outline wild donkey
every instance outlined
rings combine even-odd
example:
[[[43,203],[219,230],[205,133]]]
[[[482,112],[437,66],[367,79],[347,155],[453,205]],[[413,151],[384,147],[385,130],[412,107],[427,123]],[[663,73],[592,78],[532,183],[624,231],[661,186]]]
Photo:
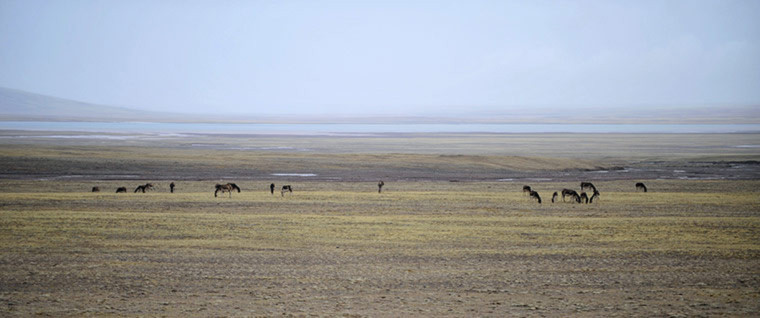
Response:
[[[227,192],[229,193],[229,197],[231,198],[231,194],[233,190],[237,190],[238,194],[239,192],[240,194],[241,190],[236,184],[232,183],[226,183],[228,184],[220,185],[222,184],[217,184],[215,185],[215,189],[214,196],[217,197],[217,193],[220,192],[225,193],[223,192]]]

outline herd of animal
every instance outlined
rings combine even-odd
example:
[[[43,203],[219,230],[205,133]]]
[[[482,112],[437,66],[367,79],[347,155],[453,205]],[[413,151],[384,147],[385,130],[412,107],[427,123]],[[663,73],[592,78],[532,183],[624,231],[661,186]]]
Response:
[[[561,193],[562,202],[567,202],[565,198],[569,197],[572,202],[589,204],[600,197],[600,193],[592,183],[588,182],[580,182],[581,191],[580,195],[577,191],[570,189],[564,189],[559,192],[554,192],[551,200],[554,204]],[[217,184],[215,186],[214,198],[221,192],[223,195],[226,191],[231,198],[233,191],[241,192],[240,187],[233,183]],[[523,193],[527,194],[532,199],[541,204],[542,200],[538,192],[533,190],[530,186],[526,185],[523,188]],[[150,182],[135,188],[134,193],[140,192],[144,193],[155,188]],[[290,185],[283,185],[280,192],[282,197],[287,193],[293,193],[293,187]],[[647,188],[643,183],[639,182],[635,184],[637,191],[647,192]],[[127,187],[119,187],[115,193],[127,193]],[[379,181],[378,185],[378,193],[382,193],[382,187],[385,185],[383,181]],[[273,182],[270,186],[270,192],[273,196],[276,187]],[[169,185],[171,193],[174,193],[175,185],[173,182]],[[92,188],[92,192],[100,192],[100,188],[96,186]],[[592,191],[590,197],[584,190]]]
[[[217,197],[220,191],[223,195],[226,191],[231,196],[233,191],[241,192],[240,187],[233,183],[228,183],[226,184],[216,184],[215,187],[214,197]],[[149,183],[137,186],[133,192],[136,193],[140,192],[144,193],[155,188],[154,184]],[[283,196],[287,193],[293,193],[293,187],[290,185],[283,185],[281,189],[281,196]],[[115,193],[126,193],[128,192],[126,187],[118,187]],[[381,193],[384,182],[379,180],[378,187],[378,193]],[[273,196],[276,187],[273,182],[270,186],[270,192]],[[91,192],[99,192],[101,191],[100,187],[96,186],[92,188]],[[173,182],[169,185],[171,193],[174,193],[175,185]]]
[[[570,198],[572,202],[587,204],[593,203],[594,200],[600,198],[600,193],[592,183],[588,182],[580,182],[581,192],[579,195],[577,191],[570,189],[564,189],[559,192],[554,192],[552,196],[551,202],[555,203],[560,194],[563,202],[567,202],[566,197]],[[540,204],[543,202],[538,192],[533,190],[530,186],[526,185],[523,188],[523,193],[529,195],[530,199],[535,200]],[[640,191],[647,192],[647,188],[643,183],[639,182],[635,184],[636,191]],[[590,197],[584,190],[594,191]]]
[[[145,185],[140,185],[135,188],[134,193],[140,192],[145,193],[150,190],[154,189],[154,185],[150,183],[146,183]],[[126,187],[121,187],[117,188],[116,193],[126,193],[128,192]],[[99,192],[101,191],[99,187],[95,186],[96,187],[93,187],[91,191],[94,192]],[[174,189],[174,183],[170,183],[171,192],[173,193]]]
[[[240,187],[233,183],[228,183],[226,184],[216,184],[215,187],[214,197],[217,197],[220,192],[223,194],[227,192],[231,198],[233,191],[241,192]],[[145,193],[147,191],[155,189],[154,185],[150,183],[145,184],[137,186],[133,192],[136,193],[140,192]],[[284,196],[286,192],[292,193],[294,188],[290,185],[282,185],[281,195]],[[120,187],[116,189],[116,193],[126,193],[128,192],[126,187]],[[174,194],[175,185],[172,181],[169,186],[170,188],[170,192]],[[99,192],[101,191],[100,187],[96,186],[92,188],[91,192]],[[270,186],[270,190],[273,195],[275,190],[275,185],[273,182]],[[381,187],[383,185],[378,185]]]

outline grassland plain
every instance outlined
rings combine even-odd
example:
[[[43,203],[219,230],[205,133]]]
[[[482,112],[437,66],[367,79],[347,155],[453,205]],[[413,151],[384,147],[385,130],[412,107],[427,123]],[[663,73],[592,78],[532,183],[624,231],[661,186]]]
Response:
[[[101,139],[101,135],[54,135],[62,138],[27,133],[15,137],[0,134],[0,154],[0,177],[14,179],[102,180],[107,179],[202,180],[230,179],[241,180],[267,180],[284,173],[309,174],[311,179],[327,181],[366,181],[370,180],[419,181],[425,180],[494,181],[502,179],[538,180],[701,179],[760,179],[760,147],[757,134],[604,135],[600,134],[479,135],[475,134],[398,136],[393,134],[355,137],[295,136],[193,136],[167,137],[145,136],[107,136],[126,140]],[[296,176],[288,180],[303,179]]]
[[[647,316],[757,316],[760,311],[760,174],[758,134],[395,134],[343,136],[190,135],[2,132],[0,141],[0,316],[283,316]],[[549,203],[552,191],[577,187],[580,180],[593,180],[603,195],[593,204]],[[235,181],[244,192],[213,198],[213,184]],[[521,194],[523,183],[539,191],[545,203],[540,205]],[[295,194],[269,194],[268,183],[293,185]],[[131,193],[138,184],[155,183],[156,192]],[[634,181],[645,181],[651,193],[634,193]],[[382,194],[377,194],[377,180],[387,181]],[[167,193],[170,180],[177,184],[177,193]],[[130,193],[114,194],[115,188],[125,186]],[[95,185],[103,192],[88,192]]]
[[[522,182],[387,182],[381,195],[373,182],[291,182],[296,192],[284,196],[268,194],[268,182],[251,180],[238,182],[244,192],[213,198],[213,181],[177,181],[177,193],[169,194],[166,181],[157,181],[157,192],[112,194],[116,186],[137,186],[138,180],[99,181],[91,180],[63,181],[1,180],[0,185],[0,297],[3,316],[283,316],[551,316],[756,316],[760,311],[760,180],[719,181],[645,180],[652,192],[636,193],[628,180],[594,182],[603,194],[596,204],[549,203],[552,191],[577,187],[576,182],[544,182],[531,184],[545,199],[541,206],[521,193]],[[104,192],[89,193],[91,186],[100,186]]]

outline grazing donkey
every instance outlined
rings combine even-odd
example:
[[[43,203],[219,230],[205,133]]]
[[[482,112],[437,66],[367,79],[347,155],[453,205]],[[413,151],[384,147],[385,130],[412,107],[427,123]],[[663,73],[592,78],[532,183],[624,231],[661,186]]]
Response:
[[[292,186],[288,185],[284,185],[281,190],[281,196],[284,196],[285,193],[288,192],[292,193],[293,191]]]
[[[580,194],[580,201],[582,201],[582,203],[588,204],[589,202],[589,198],[585,191]]]
[[[138,193],[136,192],[140,191],[143,193],[145,193],[147,189],[148,190],[152,189],[154,186],[150,183],[146,183],[145,185],[141,185],[137,187],[134,191],[134,193]]]
[[[524,194],[530,195],[530,194],[532,190],[530,186],[526,185],[524,185],[522,190]]]
[[[229,194],[230,199],[231,197],[232,191],[236,189],[239,194],[241,191],[240,189],[236,184],[232,183],[226,183],[228,184],[220,185],[222,184],[217,184],[215,185],[215,189],[214,196],[217,197],[217,193],[220,192],[225,193],[223,192],[228,192]]]
[[[127,188],[125,187],[119,187],[118,189],[117,187],[116,193],[127,193]]]
[[[565,202],[565,197],[568,196],[578,203],[580,203],[580,197],[576,191],[575,190],[567,189],[563,189],[561,192],[563,202]]]
[[[93,187],[91,190],[91,192],[100,192],[100,188],[96,186],[97,187]]]
[[[542,201],[538,192],[534,191],[530,191],[530,193],[529,195],[531,199],[535,199],[540,205],[542,202]]]
[[[552,203],[555,203],[555,201],[558,196],[558,192],[555,191],[553,194],[552,199],[551,198]]]
[[[635,184],[635,185],[637,192],[640,191],[647,192],[647,188],[644,184],[644,183],[639,182]]]
[[[582,192],[583,191],[587,189],[592,190],[596,190],[596,188],[592,183],[588,182],[581,182],[580,184]]]
[[[595,190],[594,191],[594,192],[590,198],[589,201],[589,203],[593,203],[594,199],[598,199],[600,196],[600,195],[599,191]]]

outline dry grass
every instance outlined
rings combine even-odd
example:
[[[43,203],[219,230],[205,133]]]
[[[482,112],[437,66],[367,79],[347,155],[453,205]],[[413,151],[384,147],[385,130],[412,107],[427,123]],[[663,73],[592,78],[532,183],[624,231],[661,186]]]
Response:
[[[155,192],[144,194],[86,193],[87,183],[59,182],[5,181],[0,183],[0,293],[4,315],[91,315],[248,316],[253,315],[444,316],[610,316],[715,315],[754,316],[760,309],[760,218],[757,197],[758,181],[725,182],[647,181],[655,193],[632,193],[628,181],[596,183],[604,194],[598,204],[547,203],[539,205],[520,194],[521,183],[388,183],[384,194],[377,194],[373,183],[297,183],[293,195],[269,195],[265,184],[240,182],[244,191],[229,198],[214,198],[208,182],[179,182],[180,193]],[[576,185],[543,183],[534,185],[549,202],[551,191]],[[105,188],[120,182],[100,182]]]

